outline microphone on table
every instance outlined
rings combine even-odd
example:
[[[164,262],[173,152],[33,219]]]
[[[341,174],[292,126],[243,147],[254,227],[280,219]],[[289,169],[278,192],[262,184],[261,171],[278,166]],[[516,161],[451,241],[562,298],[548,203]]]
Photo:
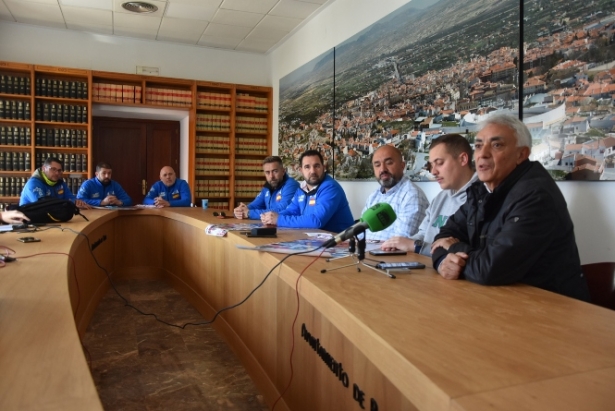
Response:
[[[396,215],[391,206],[386,203],[378,203],[369,208],[364,212],[359,221],[347,229],[326,242],[322,247],[327,248],[332,247],[355,236],[356,235],[363,232],[367,229],[373,232],[380,231],[390,226],[396,219]]]

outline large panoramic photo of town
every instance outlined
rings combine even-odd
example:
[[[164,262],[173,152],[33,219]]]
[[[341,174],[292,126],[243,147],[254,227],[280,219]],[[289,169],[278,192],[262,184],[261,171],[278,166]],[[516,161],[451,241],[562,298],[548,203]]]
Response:
[[[532,159],[543,163],[556,180],[615,180],[615,114],[613,104],[615,92],[615,0],[572,3],[568,1],[524,1],[522,17],[518,0],[414,0],[280,80],[279,151],[291,176],[300,177],[297,167],[298,156],[308,148],[319,149],[325,158],[329,172],[338,180],[372,179],[371,154],[382,144],[394,145],[404,153],[408,175],[415,181],[427,181],[432,178],[426,168],[429,144],[440,135],[453,132],[464,134],[472,144],[478,122],[495,112],[520,111],[533,136]],[[522,23],[525,41],[521,50],[518,42]],[[523,56],[522,79],[518,69],[521,52]]]

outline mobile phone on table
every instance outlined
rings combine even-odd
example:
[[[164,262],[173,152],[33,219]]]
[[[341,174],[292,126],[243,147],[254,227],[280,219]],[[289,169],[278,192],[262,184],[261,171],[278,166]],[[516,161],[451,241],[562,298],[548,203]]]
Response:
[[[407,253],[406,251],[402,250],[392,250],[388,251],[384,250],[370,250],[369,252],[371,255],[378,256],[400,255],[406,255]]]
[[[38,238],[32,237],[19,237],[21,238],[17,238],[17,240],[24,243],[34,242],[38,242],[42,241]]]
[[[382,262],[378,264],[375,267],[383,270],[406,269],[421,269],[426,268],[424,264],[417,262],[388,262],[386,263]]]

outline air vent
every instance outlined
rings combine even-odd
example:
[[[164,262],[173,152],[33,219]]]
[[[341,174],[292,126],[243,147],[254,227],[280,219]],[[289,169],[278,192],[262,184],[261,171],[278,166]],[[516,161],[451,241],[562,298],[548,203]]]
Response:
[[[131,12],[138,13],[152,13],[157,11],[158,7],[149,3],[136,1],[137,2],[127,2],[122,4],[123,8]]]

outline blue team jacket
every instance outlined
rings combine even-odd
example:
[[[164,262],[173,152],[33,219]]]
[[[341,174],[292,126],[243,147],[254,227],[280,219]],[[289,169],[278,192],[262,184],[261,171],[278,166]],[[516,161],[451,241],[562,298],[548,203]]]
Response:
[[[115,195],[123,204],[123,206],[128,206],[132,205],[132,200],[118,183],[112,180],[109,185],[105,186],[95,177],[88,180],[83,183],[78,191],[77,198],[82,200],[92,206],[100,206],[101,201],[108,195]]]
[[[307,193],[301,189],[297,189],[292,201],[288,207],[279,213],[277,225],[281,227],[302,228],[315,228],[329,231],[338,232],[342,231],[354,224],[354,220],[345,194],[341,186],[332,178],[327,174],[322,183],[314,190],[309,193]]]
[[[156,198],[160,196],[163,199],[169,202],[171,207],[189,207],[191,203],[191,192],[188,183],[184,180],[180,179],[176,179],[175,183],[172,186],[168,187],[161,181],[156,182],[151,188],[144,200],[143,203],[147,205],[153,205]]]
[[[269,211],[273,211],[278,213],[285,209],[290,203],[295,193],[299,187],[299,184],[292,178],[285,174],[284,178],[280,186],[276,190],[271,190],[270,184],[266,184],[262,190],[251,203],[247,206],[249,210],[248,215],[248,219],[260,219],[260,215],[264,212]]]
[[[47,197],[70,200],[74,202],[76,198],[68,186],[63,179],[59,179],[57,183],[53,186],[47,184],[41,175],[41,170],[40,168],[35,171],[27,182],[22,191],[19,204],[20,206],[38,201],[41,198]]]

